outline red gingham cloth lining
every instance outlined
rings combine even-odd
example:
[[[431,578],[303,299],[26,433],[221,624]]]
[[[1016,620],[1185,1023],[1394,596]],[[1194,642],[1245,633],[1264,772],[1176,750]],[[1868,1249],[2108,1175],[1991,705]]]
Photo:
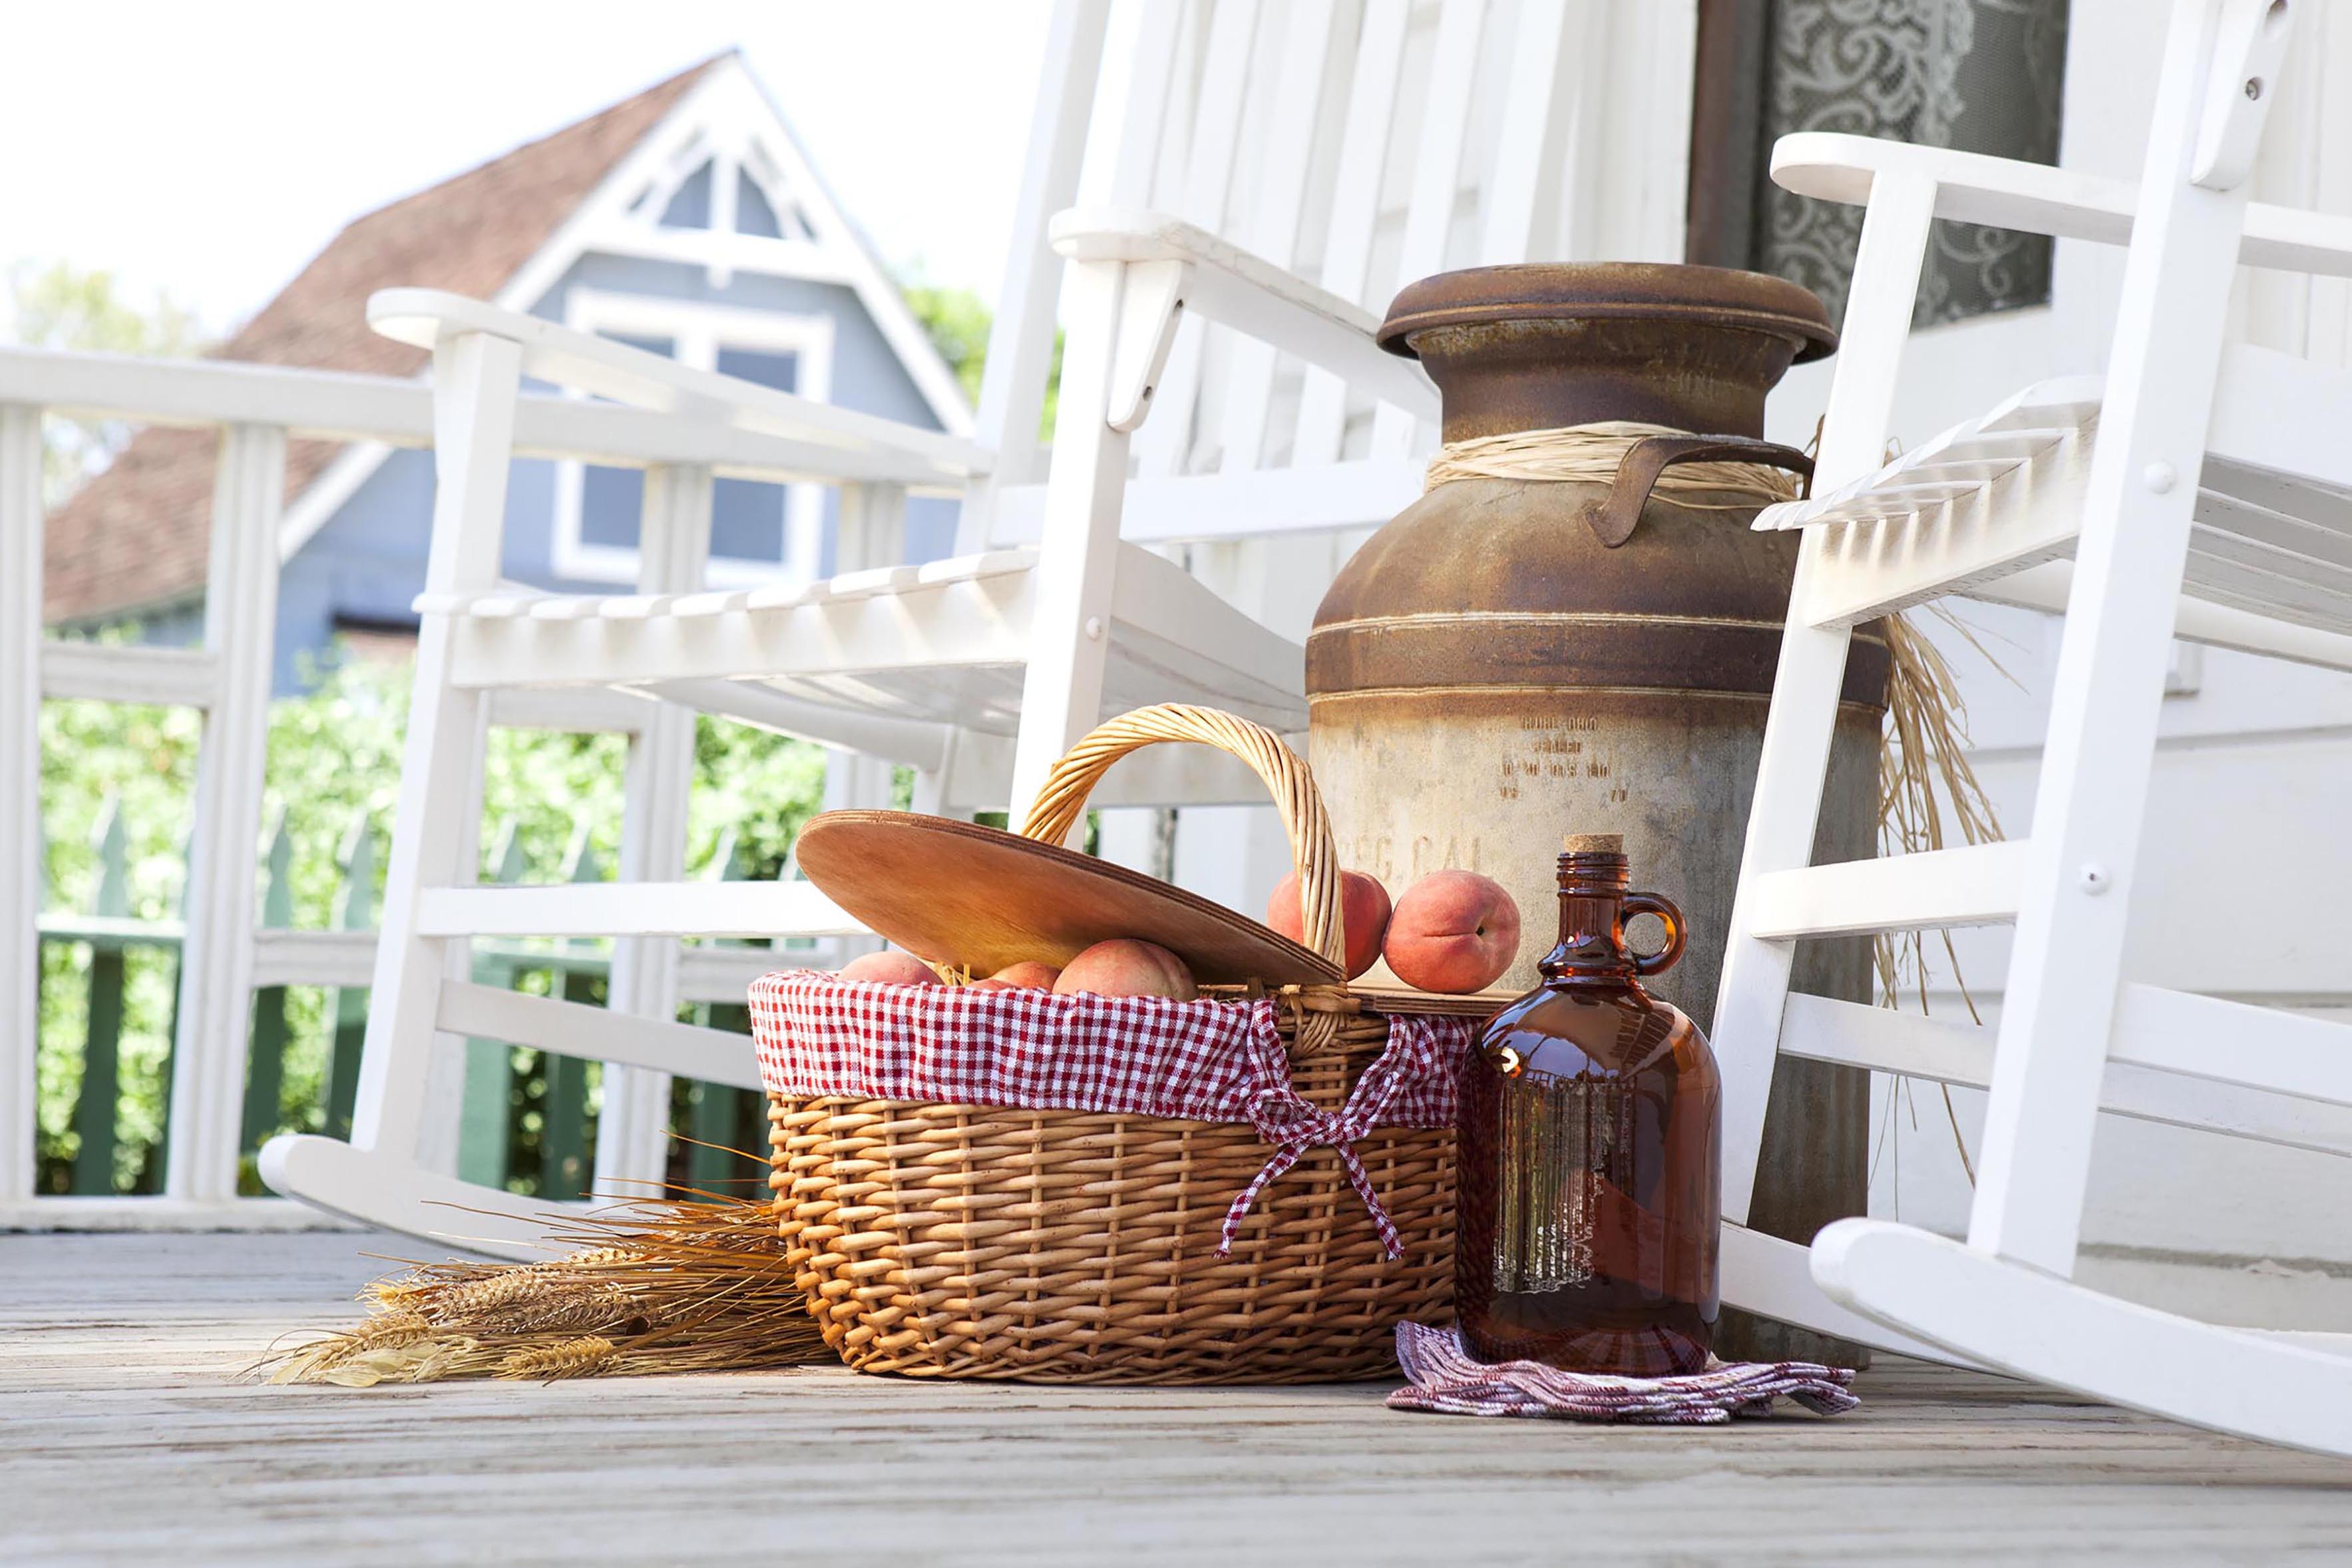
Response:
[[[814,971],[762,975],[749,990],[753,1032],[765,1088],[789,1100],[835,1097],[1078,1110],[1253,1125],[1276,1152],[1228,1210],[1218,1253],[1224,1256],[1255,1196],[1312,1148],[1334,1147],[1392,1258],[1402,1254],[1398,1235],[1350,1144],[1379,1126],[1450,1127],[1454,1114],[1454,1060],[1470,1039],[1470,1024],[1456,1018],[1392,1016],[1389,1044],[1337,1112],[1318,1110],[1293,1090],[1272,1000],[1177,1003],[1163,999],[846,982]]]
[[[1575,1373],[1528,1360],[1486,1364],[1468,1355],[1456,1331],[1402,1321],[1396,1327],[1397,1355],[1409,1384],[1387,1396],[1390,1408],[1434,1413],[1584,1419],[1631,1424],[1714,1425],[1742,1415],[1765,1415],[1782,1394],[1822,1415],[1840,1414],[1861,1403],[1850,1391],[1852,1371],[1806,1363],[1715,1363],[1696,1373],[1654,1378]]]

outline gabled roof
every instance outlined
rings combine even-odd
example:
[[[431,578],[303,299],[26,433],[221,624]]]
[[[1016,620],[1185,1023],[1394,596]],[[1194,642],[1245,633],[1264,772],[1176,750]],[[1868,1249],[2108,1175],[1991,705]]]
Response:
[[[424,368],[425,353],[373,332],[364,318],[365,300],[380,288],[414,284],[490,298],[544,247],[567,218],[705,74],[728,55],[702,62],[579,122],[352,222],[213,358],[408,376]],[[45,538],[45,614],[52,622],[116,615],[185,600],[204,589],[216,433],[206,429],[153,427],[141,432],[110,467],[68,500],[49,521]],[[288,499],[305,491],[339,449],[332,442],[296,441],[288,455]]]

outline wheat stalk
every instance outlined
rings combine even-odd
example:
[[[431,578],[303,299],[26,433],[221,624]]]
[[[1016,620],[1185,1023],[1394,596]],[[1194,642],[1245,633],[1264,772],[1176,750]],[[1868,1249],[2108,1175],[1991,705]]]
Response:
[[[1947,847],[1946,804],[1960,835],[1969,845],[1997,841],[2003,837],[1994,808],[1969,760],[1966,708],[1948,659],[1906,615],[1895,615],[1884,621],[1891,662],[1887,691],[1887,721],[1880,752],[1878,837],[1881,855],[1930,851]],[[1874,946],[1874,962],[1883,1006],[1900,1006],[1907,974],[1923,1014],[1927,1010],[1927,965],[1923,931],[1878,935]],[[1961,997],[1972,1018],[1981,1024],[1948,931],[1937,931]],[[1998,671],[2007,675],[1969,627],[1939,605],[1929,610],[1956,631]],[[1938,1086],[1964,1172],[1973,1186],[1973,1169],[1947,1084]]]
[[[356,1330],[326,1335],[266,1357],[272,1383],[329,1383],[352,1388],[467,1376],[533,1379],[783,1367],[829,1356],[775,1235],[773,1213],[766,1203],[685,1193],[621,1204],[582,1216],[551,1216],[551,1240],[576,1249],[547,1262],[510,1267],[460,1261],[417,1265],[370,1285],[362,1295],[372,1313]]]

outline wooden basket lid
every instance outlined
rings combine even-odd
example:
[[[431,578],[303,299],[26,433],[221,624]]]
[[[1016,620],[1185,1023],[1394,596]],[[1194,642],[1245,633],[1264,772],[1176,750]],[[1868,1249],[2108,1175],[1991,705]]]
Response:
[[[1237,912],[1141,873],[1049,843],[955,819],[901,812],[861,809],[827,812],[808,822],[798,837],[797,862],[812,881],[844,910],[885,938],[929,962],[961,966],[981,976],[1025,960],[1061,964],[1097,942],[1128,937],[1155,942],[1181,956],[1201,984],[1331,984],[1343,980],[1338,965]]]

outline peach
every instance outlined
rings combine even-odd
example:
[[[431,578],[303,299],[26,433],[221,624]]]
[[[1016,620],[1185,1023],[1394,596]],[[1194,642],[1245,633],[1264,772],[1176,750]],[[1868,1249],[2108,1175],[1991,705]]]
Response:
[[[1363,973],[1381,956],[1383,939],[1391,916],[1391,900],[1383,885],[1365,872],[1342,872],[1340,898],[1347,975],[1351,979]],[[1268,902],[1265,924],[1283,937],[1304,944],[1303,917],[1298,896],[1298,879],[1295,871],[1278,882]]]
[[[1007,988],[1033,988],[1051,991],[1063,973],[1059,968],[1041,961],[1024,961],[1008,966],[997,972],[984,983]]]
[[[940,979],[930,967],[911,954],[898,949],[864,954],[853,960],[841,970],[840,978],[852,982],[907,985],[937,985]]]
[[[1432,993],[1465,994],[1484,990],[1509,969],[1517,957],[1521,933],[1520,912],[1509,893],[1494,879],[1466,870],[1450,869],[1430,873],[1412,883],[1397,901],[1382,950],[1390,968],[1405,984]]]
[[[1129,995],[1157,996],[1187,1002],[1198,996],[1197,985],[1187,965],[1176,954],[1162,947],[1140,940],[1120,939],[1098,942],[1076,954],[1061,972],[1052,989],[1057,994],[1085,993],[1115,996]]]

